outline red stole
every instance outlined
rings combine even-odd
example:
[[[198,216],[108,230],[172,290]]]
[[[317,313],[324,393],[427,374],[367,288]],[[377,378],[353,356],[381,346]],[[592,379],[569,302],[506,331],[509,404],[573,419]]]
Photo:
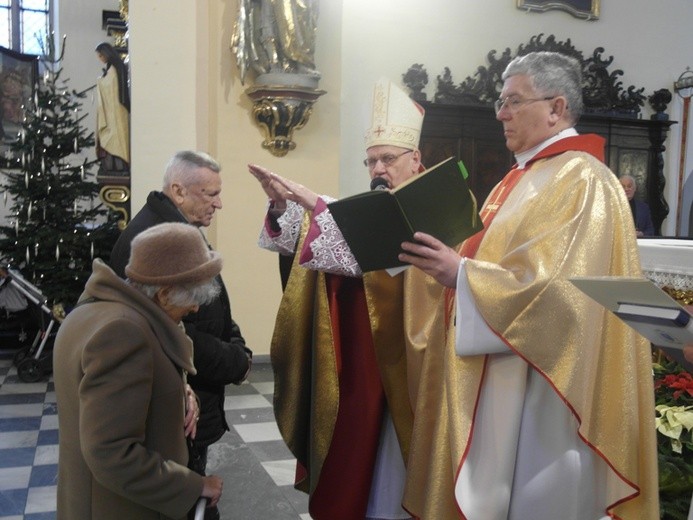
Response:
[[[484,236],[494,218],[512,190],[522,177],[523,173],[537,160],[554,156],[569,151],[584,151],[604,162],[604,139],[594,134],[584,134],[586,135],[569,136],[551,144],[539,152],[527,162],[523,168],[517,168],[517,165],[496,185],[490,194],[480,215],[484,226],[482,230],[463,242],[459,250],[460,257],[474,258]],[[446,327],[451,317],[455,289],[446,287],[445,291]]]
[[[331,275],[326,275],[326,280],[339,384],[339,406],[333,434],[317,485],[309,500],[309,511],[312,517],[319,520],[348,520],[365,517],[376,458],[385,403],[385,396],[378,367],[363,283],[362,279]],[[298,465],[297,470],[297,480],[305,477],[305,468]]]

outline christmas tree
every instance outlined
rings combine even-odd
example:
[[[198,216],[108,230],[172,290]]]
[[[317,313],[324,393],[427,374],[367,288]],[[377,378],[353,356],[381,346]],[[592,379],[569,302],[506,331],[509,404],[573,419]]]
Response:
[[[89,160],[79,155],[95,145],[93,132],[88,132],[82,123],[88,114],[80,111],[88,90],[81,92],[68,89],[67,80],[61,79],[61,66],[65,45],[64,40],[58,57],[50,44],[46,55],[37,59],[41,65],[32,99],[24,105],[24,120],[16,139],[5,158],[10,166],[1,176],[4,202],[11,204],[11,214],[0,228],[0,262],[17,270],[43,293],[49,306],[60,305],[68,311],[77,301],[91,272],[92,259],[98,257],[107,260],[118,232],[117,223],[118,215],[99,200],[99,186],[92,171],[99,166],[97,159]]]

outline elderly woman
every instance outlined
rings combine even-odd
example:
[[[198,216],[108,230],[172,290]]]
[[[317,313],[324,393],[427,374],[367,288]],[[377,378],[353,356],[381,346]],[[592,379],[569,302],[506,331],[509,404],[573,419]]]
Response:
[[[213,297],[219,289],[213,278],[221,271],[222,261],[218,254],[209,250],[198,228],[180,223],[167,223],[151,227],[134,238],[125,282],[99,259],[94,260],[93,271],[78,304],[61,325],[54,347],[54,377],[59,418],[59,457],[57,519],[134,520],[183,518],[201,496],[214,506],[221,496],[222,482],[218,476],[202,476],[187,468],[186,435],[194,437],[198,409],[192,405],[185,375],[196,373],[192,363],[192,344],[179,323],[182,317]]]

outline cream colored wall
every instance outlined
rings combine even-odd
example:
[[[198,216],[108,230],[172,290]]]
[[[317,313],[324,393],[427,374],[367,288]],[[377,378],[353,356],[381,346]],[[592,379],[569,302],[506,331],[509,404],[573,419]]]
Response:
[[[179,149],[191,148],[207,150],[222,164],[223,205],[208,233],[211,241],[224,257],[223,277],[232,301],[233,314],[250,346],[256,354],[268,354],[274,319],[281,294],[276,255],[259,249],[257,239],[265,210],[266,198],[247,168],[247,163],[259,163],[323,193],[336,194],[338,190],[338,163],[341,72],[339,68],[341,6],[339,2],[323,2],[320,17],[321,25],[316,59],[323,77],[319,87],[329,92],[319,100],[308,124],[293,135],[298,147],[283,158],[276,158],[260,146],[264,136],[250,117],[251,103],[240,83],[229,47],[237,6],[236,2],[194,2],[178,0],[152,1],[130,4],[131,37],[132,99],[133,212],[142,206],[149,191],[160,187],[163,168],[169,157]]]
[[[66,44],[64,58],[62,65],[63,71],[62,79],[69,79],[69,87],[79,92],[83,91],[95,85],[97,79],[102,73],[103,64],[98,60],[95,51],[96,46],[102,42],[115,43],[102,28],[102,10],[116,10],[113,6],[113,0],[89,0],[88,8],[79,2],[60,2],[59,14],[54,28],[55,38],[61,41],[62,36],[66,35]],[[89,112],[90,116],[83,121],[84,126],[93,131],[95,124],[95,96],[89,93],[82,103],[84,112]],[[95,158],[95,153],[91,151],[91,159]]]
[[[133,208],[140,208],[149,190],[159,188],[162,170],[167,158],[178,149],[194,147],[208,150],[223,163],[224,204],[209,235],[225,258],[224,277],[232,299],[233,313],[250,345],[258,354],[267,354],[280,293],[276,256],[257,249],[256,240],[266,200],[245,166],[255,161],[326,194],[344,195],[367,189],[367,177],[363,164],[363,133],[368,123],[368,107],[373,83],[383,74],[397,82],[412,63],[423,63],[429,74],[429,96],[434,90],[436,77],[448,65],[457,83],[486,63],[487,51],[513,49],[537,33],[554,34],[560,40],[570,39],[577,48],[588,54],[598,45],[617,58],[612,68],[624,69],[623,84],[645,86],[647,94],[662,87],[672,88],[672,83],[690,63],[693,35],[688,26],[693,17],[693,4],[687,0],[604,0],[599,22],[585,22],[560,11],[526,14],[515,8],[513,0],[490,0],[483,2],[464,0],[322,0],[315,61],[323,76],[319,86],[328,93],[318,100],[308,125],[294,134],[297,149],[278,159],[261,148],[262,134],[250,119],[250,103],[241,84],[229,48],[237,1],[150,0],[130,4],[133,123]],[[668,200],[673,203],[681,125],[676,125],[669,139],[667,149]],[[681,101],[675,97],[669,111],[673,120],[680,120]],[[693,150],[689,150],[687,172],[693,166]]]
[[[132,2],[129,6],[130,27],[129,32],[131,99],[132,208],[134,213],[143,205],[150,190],[160,189],[163,169],[167,160],[179,149],[202,148],[207,144],[206,135],[198,132],[197,120],[207,115],[198,111],[197,99],[205,97],[206,91],[198,85],[198,69],[203,67],[207,45],[198,44],[198,11],[204,3],[176,0],[149,0],[145,2]]]
[[[223,166],[223,207],[217,219],[217,231],[214,243],[225,259],[224,279],[232,299],[233,313],[250,347],[258,354],[268,354],[273,324],[281,294],[276,255],[257,248],[257,239],[266,208],[266,198],[255,179],[248,173],[247,164],[258,163],[323,193],[336,194],[338,165],[339,127],[340,74],[339,67],[339,31],[326,39],[321,31],[316,59],[323,77],[319,87],[329,93],[319,99],[307,125],[293,134],[297,148],[282,158],[276,158],[260,146],[264,136],[251,119],[251,102],[244,92],[249,84],[241,86],[229,46],[236,9],[235,2],[226,2],[210,8],[210,20],[217,22],[215,30],[210,30],[210,38],[214,51],[210,51],[212,83],[219,86],[213,99],[214,133],[218,138],[214,153]],[[332,8],[339,2],[323,2],[320,20],[331,30],[339,27],[340,10]]]

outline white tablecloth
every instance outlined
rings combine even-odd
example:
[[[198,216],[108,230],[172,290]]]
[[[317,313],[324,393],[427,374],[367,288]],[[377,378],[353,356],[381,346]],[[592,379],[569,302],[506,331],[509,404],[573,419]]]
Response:
[[[638,243],[643,271],[646,276],[659,286],[669,286],[676,289],[685,290],[693,290],[693,240],[683,239],[638,239]]]

